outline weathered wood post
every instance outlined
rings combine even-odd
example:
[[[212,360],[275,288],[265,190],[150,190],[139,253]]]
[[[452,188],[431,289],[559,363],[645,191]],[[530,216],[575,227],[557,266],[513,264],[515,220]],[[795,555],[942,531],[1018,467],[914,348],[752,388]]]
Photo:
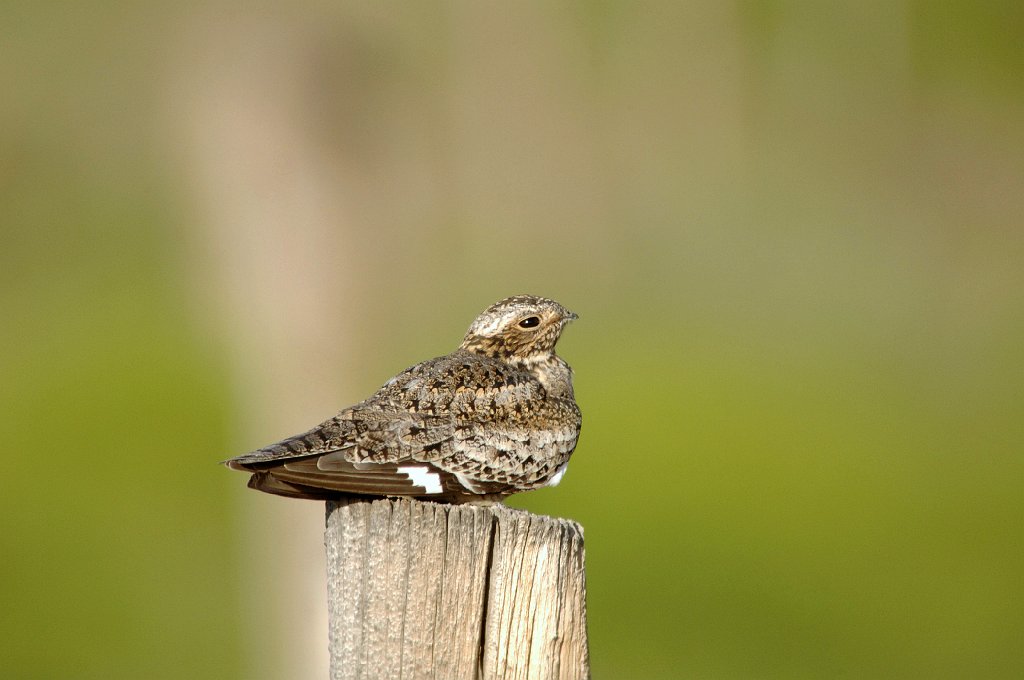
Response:
[[[328,501],[326,534],[329,610],[330,671],[332,680],[422,678],[505,680],[578,680],[590,678],[586,622],[583,529],[574,521],[540,516],[502,506],[449,505],[402,499]]]

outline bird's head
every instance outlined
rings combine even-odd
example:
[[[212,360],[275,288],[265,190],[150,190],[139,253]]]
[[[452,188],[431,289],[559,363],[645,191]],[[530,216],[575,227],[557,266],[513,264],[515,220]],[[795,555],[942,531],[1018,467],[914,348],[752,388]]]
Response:
[[[517,295],[500,301],[485,309],[470,326],[461,345],[462,349],[491,357],[522,361],[528,363],[548,358],[553,355],[555,346],[565,325],[578,316],[553,300],[529,295]]]

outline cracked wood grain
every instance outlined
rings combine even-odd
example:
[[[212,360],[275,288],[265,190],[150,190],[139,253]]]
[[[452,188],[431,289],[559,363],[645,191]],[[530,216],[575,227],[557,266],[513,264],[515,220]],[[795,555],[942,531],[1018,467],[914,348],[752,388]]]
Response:
[[[329,501],[325,539],[328,560],[329,634],[332,680],[447,678],[473,680],[576,680],[590,677],[586,625],[583,529],[573,521],[541,516],[500,506],[448,505],[404,499]]]

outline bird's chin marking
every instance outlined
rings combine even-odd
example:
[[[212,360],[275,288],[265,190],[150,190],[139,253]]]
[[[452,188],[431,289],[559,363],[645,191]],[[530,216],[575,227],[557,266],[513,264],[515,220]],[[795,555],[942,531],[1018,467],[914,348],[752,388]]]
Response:
[[[419,486],[424,488],[427,494],[438,494],[442,493],[442,488],[439,475],[436,473],[429,472],[428,468],[417,466],[397,467],[397,472],[405,474],[410,478],[414,485]]]
[[[567,463],[561,466],[558,470],[551,478],[548,482],[546,486],[552,487],[557,486],[560,482],[564,476],[567,470]]]

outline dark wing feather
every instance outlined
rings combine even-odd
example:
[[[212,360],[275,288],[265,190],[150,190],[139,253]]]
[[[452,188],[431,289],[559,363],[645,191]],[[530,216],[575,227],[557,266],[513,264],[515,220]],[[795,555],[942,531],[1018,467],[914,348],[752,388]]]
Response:
[[[303,499],[328,500],[337,497],[337,493],[285,482],[276,478],[270,472],[257,472],[251,475],[248,485],[249,488],[287,497]]]
[[[373,469],[357,469],[350,463],[345,469],[338,465],[329,471],[323,471],[318,467],[316,458],[291,461],[273,470],[272,474],[283,481],[313,486],[338,492],[377,495],[427,495],[430,490],[425,486],[415,484],[412,477],[406,472],[399,472],[399,465],[389,463],[375,465]],[[436,471],[423,469],[424,474],[435,474],[431,481],[436,480],[439,486],[440,480],[436,475]]]

